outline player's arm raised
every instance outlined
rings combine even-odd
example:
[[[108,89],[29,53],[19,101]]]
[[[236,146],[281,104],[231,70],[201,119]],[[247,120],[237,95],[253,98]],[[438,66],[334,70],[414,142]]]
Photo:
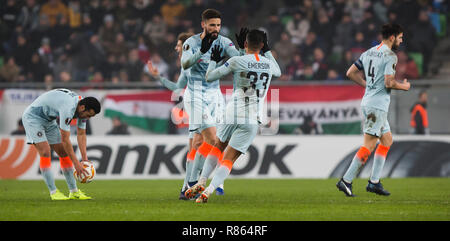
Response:
[[[281,70],[277,62],[273,56],[270,50],[270,48],[268,42],[267,34],[265,32],[264,35],[264,44],[262,50],[264,54],[264,56],[270,60],[272,64],[272,73],[273,77],[280,77],[281,75]]]
[[[218,68],[216,68],[217,63],[224,59],[226,57],[222,56],[221,57],[222,48],[221,48],[217,45],[213,47],[211,55],[211,59],[209,63],[205,78],[206,78],[206,81],[211,82],[221,78],[226,75],[229,74],[232,70],[230,65],[232,65],[229,63],[233,63],[234,59],[234,57],[230,59],[223,65]]]
[[[211,37],[211,34],[205,34],[205,36],[202,40],[201,44],[201,48],[194,53],[192,52],[191,47],[192,47],[190,43],[189,39],[184,42],[182,51],[181,62],[182,68],[185,70],[193,66],[201,57],[201,56],[209,50],[214,40],[216,40]]]
[[[148,60],[147,64],[146,65],[145,72],[149,73],[152,77],[158,80],[163,86],[172,91],[185,88],[187,84],[187,79],[183,71],[182,70],[180,74],[177,82],[175,83],[160,75],[158,70],[153,66],[151,60]]]

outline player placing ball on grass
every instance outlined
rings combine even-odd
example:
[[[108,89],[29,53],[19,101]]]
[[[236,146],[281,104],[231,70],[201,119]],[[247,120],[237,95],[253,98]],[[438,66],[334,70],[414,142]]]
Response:
[[[46,184],[50,192],[50,196],[52,200],[67,200],[71,199],[84,200],[92,199],[78,189],[73,175],[74,167],[78,175],[89,175],[75,155],[70,139],[70,124],[73,119],[77,119],[77,140],[83,162],[88,162],[86,150],[86,121],[100,112],[101,106],[98,100],[93,97],[89,97],[83,98],[74,92],[67,89],[54,89],[43,94],[36,99],[31,105],[27,107],[22,116],[22,120],[25,128],[27,144],[33,144],[40,156],[40,170]],[[61,192],[56,187],[53,175],[50,169],[51,165],[51,148],[58,154],[62,171],[68,186],[70,192],[68,197]]]

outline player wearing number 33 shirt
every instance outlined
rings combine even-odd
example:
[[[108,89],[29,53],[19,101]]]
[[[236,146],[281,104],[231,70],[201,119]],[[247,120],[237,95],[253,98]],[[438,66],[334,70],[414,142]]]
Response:
[[[213,47],[211,53],[211,59],[206,74],[206,81],[214,81],[230,73],[233,73],[234,84],[231,99],[227,104],[225,118],[224,122],[218,125],[217,130],[217,136],[219,140],[211,150],[207,157],[198,183],[186,191],[190,196],[203,191],[196,201],[198,203],[206,203],[210,195],[219,185],[223,184],[230,172],[234,163],[241,154],[245,154],[257,133],[262,110],[261,106],[267,93],[272,77],[278,77],[281,75],[279,67],[269,50],[267,42],[267,35],[263,32],[259,30],[252,30],[248,32],[244,45],[246,53],[244,56],[235,56],[231,58],[221,66],[216,69],[216,63],[220,62],[222,50],[219,45]],[[207,179],[217,165],[215,174],[209,186],[205,189]],[[259,54],[262,49],[264,56]]]

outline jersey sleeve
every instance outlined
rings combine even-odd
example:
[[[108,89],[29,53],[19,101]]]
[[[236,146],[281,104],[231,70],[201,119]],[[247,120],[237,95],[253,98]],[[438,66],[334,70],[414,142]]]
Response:
[[[86,127],[87,119],[78,119],[77,123],[77,127],[81,129],[84,129],[85,131]]]
[[[280,77],[281,75],[281,71],[279,66],[277,62],[270,51],[268,51],[263,55],[271,61],[271,68],[273,77]]]
[[[224,38],[223,45],[224,43],[224,48],[225,52],[228,57],[240,56],[241,54],[236,48],[234,44],[230,39],[226,38]]]
[[[394,52],[387,54],[386,59],[386,63],[384,71],[384,75],[395,75],[395,70],[397,62],[397,57]]]
[[[363,62],[366,52],[365,52],[363,53],[362,53],[360,57],[354,62],[354,64],[359,70],[363,70],[364,66],[363,67]]]
[[[214,61],[210,61],[206,74],[206,80],[209,82],[219,79],[228,74],[234,70],[236,65],[236,57],[232,57],[226,62],[221,66],[218,68],[216,68],[217,63]]]
[[[194,50],[193,46],[194,46],[193,38],[192,37],[188,39],[187,39],[183,45],[181,60],[181,64],[183,69],[185,70],[189,68],[195,64],[201,57],[203,54],[199,49],[195,51]]]
[[[60,129],[64,130],[65,131],[70,131],[70,124],[72,120],[73,116],[73,113],[70,113],[70,111],[65,110],[58,112],[60,113],[59,118],[59,123]]]

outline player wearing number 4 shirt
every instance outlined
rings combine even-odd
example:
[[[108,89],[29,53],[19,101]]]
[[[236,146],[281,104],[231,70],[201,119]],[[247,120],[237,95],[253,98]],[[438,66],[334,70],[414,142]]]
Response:
[[[364,143],[357,152],[353,159],[351,164],[345,174],[336,185],[339,190],[343,192],[348,196],[354,196],[352,189],[352,182],[358,173],[360,169],[366,162],[369,156],[374,150],[379,139],[381,141],[375,151],[373,167],[371,175],[366,188],[367,191],[386,196],[391,195],[388,191],[384,189],[380,181],[381,172],[385,162],[387,154],[393,142],[392,136],[387,118],[390,100],[390,93],[392,89],[402,90],[406,91],[410,89],[410,83],[405,79],[401,82],[395,81],[395,69],[397,62],[397,57],[393,50],[397,49],[402,42],[403,38],[403,28],[397,24],[386,24],[382,26],[381,32],[383,39],[380,44],[364,52],[356,62],[351,66],[347,72],[349,78],[365,88],[365,93],[361,103],[362,111],[364,118]],[[359,75],[358,71],[364,71],[365,76],[365,80]]]
[[[22,116],[23,124],[25,128],[27,143],[33,144],[40,156],[40,170],[50,192],[51,200],[61,200],[76,199],[81,200],[92,199],[78,189],[73,174],[73,167],[79,175],[84,175],[88,174],[76,157],[70,139],[70,123],[72,119],[78,118],[77,140],[79,149],[81,153],[82,161],[88,161],[86,150],[86,121],[100,112],[101,107],[99,101],[93,97],[89,97],[83,98],[74,92],[66,89],[56,89],[47,92],[38,97],[31,105],[27,107]],[[50,149],[53,149],[59,156],[61,168],[70,191],[69,197],[66,196],[56,188],[54,179],[50,169],[51,165],[51,154]]]
[[[260,121],[262,109],[261,107],[273,76],[278,77],[281,75],[279,67],[269,50],[266,34],[259,30],[252,30],[247,33],[245,44],[246,55],[232,57],[223,65],[216,69],[216,63],[222,60],[221,54],[222,50],[219,46],[214,46],[212,50],[211,58],[206,75],[206,81],[213,81],[233,72],[234,80],[233,93],[229,102],[226,107],[225,121],[218,126],[217,135],[218,140],[207,157],[198,183],[186,191],[186,195],[194,197],[197,193],[202,192],[200,196],[196,199],[197,203],[207,202],[210,195],[218,186],[222,184],[231,171],[233,165],[240,155],[246,152],[256,135]],[[207,179],[214,169],[219,161],[220,162],[217,168],[214,176],[209,186],[205,189]],[[259,54],[262,49],[264,56]]]

